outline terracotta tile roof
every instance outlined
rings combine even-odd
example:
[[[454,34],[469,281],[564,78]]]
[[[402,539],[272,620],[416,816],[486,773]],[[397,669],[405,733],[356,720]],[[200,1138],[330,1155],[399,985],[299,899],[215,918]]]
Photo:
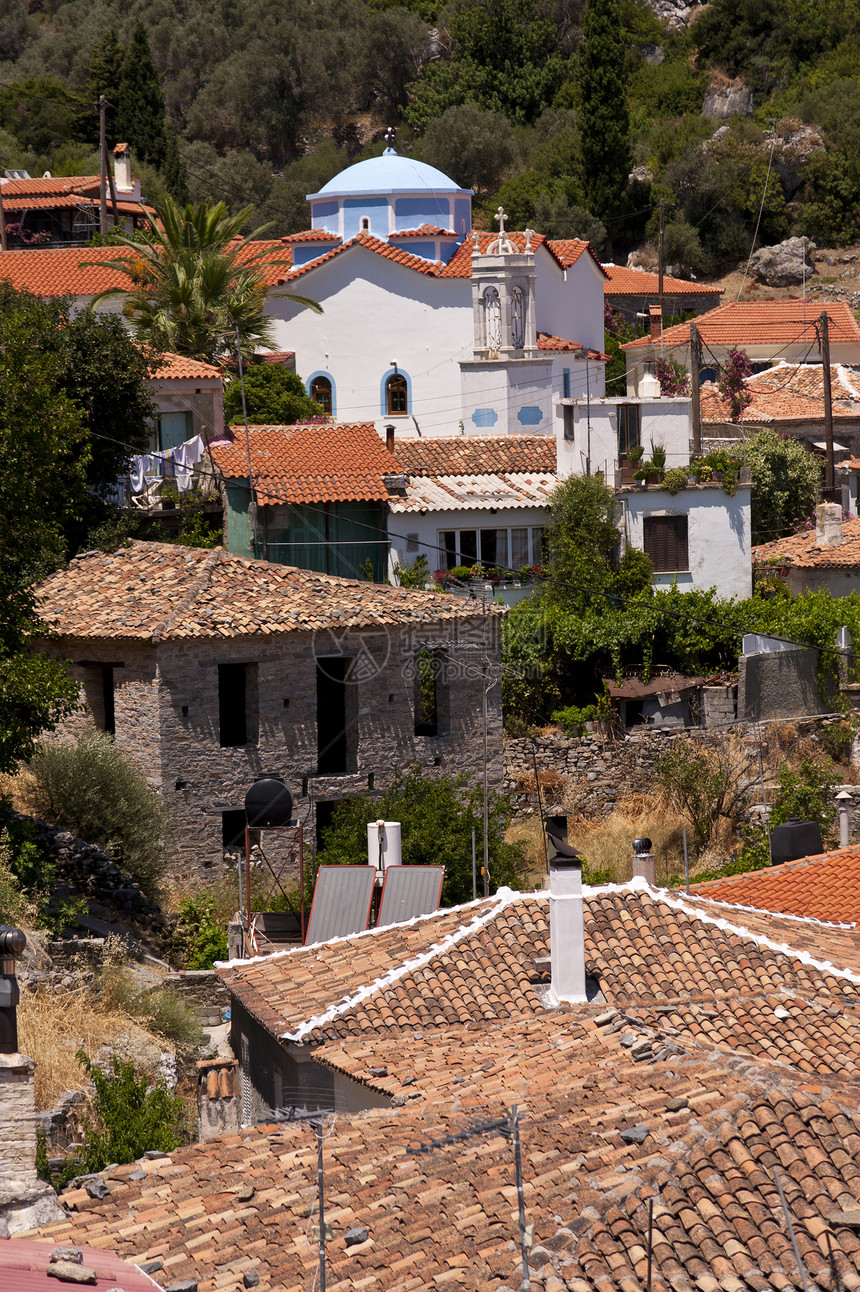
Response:
[[[338,234],[331,233],[324,229],[311,229],[284,236],[282,240],[285,244],[311,242],[336,241],[340,242],[340,238]]]
[[[242,637],[311,631],[332,626],[343,629],[479,618],[479,612],[453,597],[344,579],[236,556],[216,547],[212,551],[167,544],[135,541],[115,552],[81,555],[37,586],[40,611],[45,620],[54,623],[60,636],[91,639],[160,640]]]
[[[497,906],[532,938],[531,954],[545,954],[545,934],[534,912],[546,909],[546,897],[495,899],[418,923],[270,958],[298,971],[297,997],[335,1005],[371,972],[394,970],[394,978],[354,1007],[376,1009],[388,997],[394,1021],[381,1029],[330,1037],[313,1057],[390,1097],[395,1107],[328,1120],[324,1145],[328,1278],[341,1292],[483,1291],[522,1284],[511,1140],[495,1130],[515,1102],[526,1113],[520,1127],[526,1221],[536,1227],[529,1257],[532,1285],[543,1292],[644,1292],[651,1264],[653,1292],[788,1292],[802,1285],[773,1175],[778,1168],[805,1273],[818,1287],[831,1288],[827,1236],[832,1242],[842,1288],[860,1289],[860,1240],[847,1213],[860,1208],[860,1086],[855,1079],[860,1015],[855,978],[813,965],[823,955],[842,963],[846,935],[821,924],[727,911],[714,903],[632,887],[590,891],[587,901],[588,956],[608,998],[626,964],[625,1003],[532,1009],[526,940],[512,924],[489,920],[453,947],[456,932]],[[108,1194],[98,1201],[81,1189],[64,1194],[70,1216],[40,1231],[55,1241],[83,1241],[163,1264],[162,1281],[194,1278],[201,1292],[238,1289],[254,1273],[262,1292],[298,1292],[312,1283],[318,1251],[305,1235],[315,1199],[316,1141],[305,1125],[266,1125],[104,1173]],[[424,1022],[438,960],[448,966],[436,1014]],[[512,986],[526,973],[525,1009],[511,1010]],[[423,952],[431,958],[404,973],[405,960]],[[310,987],[315,956],[320,986]],[[284,1009],[291,1005],[284,971]],[[469,1026],[448,1023],[458,1012]],[[649,1210],[654,1218],[649,1262]],[[379,958],[365,948],[377,939]]]
[[[108,288],[129,286],[125,275],[100,263],[84,265],[85,261],[106,261],[123,257],[122,247],[90,248],[91,247],[0,252],[0,281],[7,279],[14,288],[47,297],[62,295],[92,296]],[[252,243],[246,255],[250,255],[262,245],[278,259],[289,263],[291,250],[276,239]],[[261,279],[269,287],[282,280],[287,266],[271,264],[262,268]]]
[[[816,546],[816,530],[793,535],[754,547],[751,554],[753,563],[773,562],[774,558],[782,558],[797,568],[856,568],[860,563],[860,518],[853,517],[842,522],[843,543],[833,546]]]
[[[79,195],[31,196],[26,194],[18,196],[6,194],[5,187],[2,191],[4,212],[15,212],[23,210],[56,209],[77,209],[82,206],[98,205],[98,199],[85,198]],[[141,209],[139,203],[132,204],[137,211]]]
[[[219,369],[212,365],[183,356],[170,353],[163,353],[158,360],[158,366],[150,371],[150,380],[166,381],[171,380],[194,379],[221,380],[221,373]]]
[[[47,1273],[57,1245],[52,1241],[0,1237],[0,1292],[56,1292],[60,1289],[81,1285]],[[96,1279],[86,1284],[98,1292],[153,1292],[159,1285],[135,1266],[121,1259],[112,1252],[66,1243],[78,1247],[82,1258],[78,1263],[96,1275]],[[62,1252],[57,1252],[58,1259],[62,1258]]]
[[[264,353],[260,356],[260,360],[264,363],[269,364],[281,364],[295,358],[294,352],[290,351],[272,351]]]
[[[436,477],[417,477],[408,479],[405,496],[393,495],[389,503],[392,513],[412,513],[508,509],[544,507],[560,481],[555,474],[541,473],[489,473],[465,475],[443,475]]]
[[[441,227],[424,224],[413,229],[405,230],[397,230],[388,236],[399,238],[425,237],[430,236],[434,237],[438,236],[453,237],[457,236],[456,231],[442,229]]]
[[[256,497],[260,506],[281,503],[319,503],[349,501],[387,501],[389,495],[383,479],[384,475],[399,472],[398,464],[387,451],[372,423],[250,427],[249,439]],[[248,479],[248,466],[244,427],[234,427],[235,442],[209,446],[212,460],[225,477]]]
[[[558,352],[570,352],[581,353],[586,349],[580,342],[563,339],[544,332],[537,332],[538,349],[543,351]],[[602,352],[588,349],[588,357],[596,361],[608,362],[611,356]]]
[[[745,384],[753,399],[743,412],[743,423],[799,423],[811,421],[824,423],[824,382],[822,364],[792,364],[782,361],[771,368],[746,379]],[[837,420],[860,421],[860,371],[841,365],[831,365],[831,392],[833,417]],[[712,381],[701,386],[702,422],[724,424],[730,421],[729,405]]]
[[[605,297],[638,295],[647,296],[657,296],[659,287],[659,275],[640,269],[610,264],[603,264],[608,279],[604,286]],[[723,294],[724,289],[696,281],[683,280],[664,274],[663,281],[664,295],[671,296],[705,295],[718,296]]]
[[[475,244],[474,233],[458,246],[447,263],[430,261],[397,247],[366,232],[361,232],[353,238],[341,244],[310,262],[295,268],[280,280],[284,285],[354,247],[359,246],[426,275],[442,278],[472,278],[471,262]],[[603,268],[589,244],[575,240],[549,241],[542,235],[534,234],[531,240],[534,251],[544,244],[562,269],[570,268],[584,252],[588,253],[603,274]],[[488,232],[477,232],[478,246],[483,255],[498,235]],[[507,235],[519,252],[525,247],[525,233],[513,232]]]
[[[816,323],[822,312],[826,312],[829,318],[831,343],[856,345],[860,360],[860,328],[849,307],[845,302],[821,303],[789,299],[754,302],[727,302],[700,316],[696,321],[702,341],[708,346],[817,346]],[[665,329],[662,338],[663,347],[689,347],[690,337],[689,324],[684,323]],[[623,344],[622,349],[632,351],[646,349],[651,343],[648,336]]]
[[[860,926],[860,846],[853,846],[755,871],[691,886],[694,892],[714,901],[813,918],[836,923],[847,922]]]
[[[547,980],[534,961],[549,954],[548,894],[519,894],[503,890],[493,898],[398,926],[218,967],[219,976],[250,1013],[275,1036],[315,1044],[345,1038],[537,1016],[545,1012],[534,986]],[[803,994],[855,992],[860,978],[860,946],[851,933],[812,922],[716,909],[710,904],[635,885],[585,891],[586,961],[608,1004],[627,1010],[647,1000],[655,1003],[711,1001],[781,992]],[[851,967],[840,975],[831,964]]]
[[[15,197],[23,195],[53,195],[58,196],[83,193],[92,190],[98,196],[100,181],[100,176],[96,174],[91,176],[51,177],[45,178],[11,179],[0,178],[0,190],[5,204],[7,197]]]
[[[395,442],[395,455],[403,471],[412,476],[431,476],[491,472],[534,472],[551,473],[556,471],[556,444],[554,436],[518,435],[494,436],[475,435],[446,438],[398,438]]]

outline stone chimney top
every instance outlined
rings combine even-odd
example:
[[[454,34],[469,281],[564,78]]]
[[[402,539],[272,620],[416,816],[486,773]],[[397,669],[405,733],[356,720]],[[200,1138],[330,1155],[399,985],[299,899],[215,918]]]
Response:
[[[661,337],[663,328],[662,313],[662,307],[659,305],[649,305],[648,310],[649,316],[650,340],[655,343],[659,342]]]
[[[816,547],[837,546],[843,542],[842,525],[842,508],[839,503],[820,503],[816,508]]]

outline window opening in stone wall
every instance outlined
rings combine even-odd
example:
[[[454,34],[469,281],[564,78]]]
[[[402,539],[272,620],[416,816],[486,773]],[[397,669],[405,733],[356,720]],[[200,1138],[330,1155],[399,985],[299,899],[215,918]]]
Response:
[[[236,663],[218,665],[219,739],[220,747],[234,747],[257,743],[257,664]]]
[[[641,441],[640,406],[636,404],[618,404],[617,409],[617,420],[618,452],[619,456],[627,454],[631,448],[639,446]]]
[[[350,660],[343,656],[322,658],[317,661],[317,722],[318,744],[318,775],[342,774],[347,772],[349,748],[347,721],[347,690]]]
[[[311,382],[311,397],[322,409],[325,416],[332,416],[332,381],[326,376],[316,376]]]
[[[221,825],[222,847],[225,852],[244,852],[245,844],[245,836],[246,816],[244,810],[238,809],[221,812]]]
[[[102,680],[103,712],[102,728],[107,734],[116,735],[115,708],[115,687],[114,668],[110,665],[106,665],[101,668]]]
[[[415,721],[414,730],[416,735],[433,736],[439,734],[439,695],[442,665],[442,660],[439,653],[429,648],[424,648],[417,653],[415,675]]]
[[[643,546],[646,554],[650,559],[653,571],[657,573],[685,571],[689,568],[688,545],[688,516],[655,516],[643,518]]]
[[[574,411],[573,407],[566,404],[563,408],[563,429],[564,439],[570,441],[574,440],[575,436]]]
[[[408,389],[406,380],[401,374],[394,374],[387,379],[386,386],[386,403],[387,415],[408,415]]]
[[[316,803],[315,808],[316,821],[315,826],[316,848],[317,852],[322,851],[324,844],[324,834],[331,824],[334,811],[340,800],[321,800]]]

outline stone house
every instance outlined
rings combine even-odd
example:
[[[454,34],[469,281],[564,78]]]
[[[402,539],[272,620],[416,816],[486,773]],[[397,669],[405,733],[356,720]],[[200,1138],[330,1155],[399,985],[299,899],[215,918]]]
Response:
[[[628,322],[639,325],[647,319],[652,308],[659,309],[661,301],[666,316],[679,316],[690,309],[699,315],[720,305],[724,290],[711,285],[664,274],[661,294],[659,274],[641,268],[604,263],[603,267],[607,277],[604,286],[604,297],[606,304],[621,313]]]
[[[42,649],[68,659],[81,687],[82,708],[61,727],[59,738],[93,725],[111,733],[169,803],[176,827],[171,869],[175,879],[189,882],[223,859],[223,852],[244,836],[244,795],[255,777],[267,772],[281,774],[291,789],[308,838],[329,820],[334,804],[348,796],[387,789],[397,769],[421,766],[428,774],[477,776],[484,770],[483,669],[498,666],[501,608],[441,595],[342,579],[232,555],[219,548],[210,551],[136,541],[117,552],[84,554],[39,586],[41,614],[57,631]],[[503,774],[500,694],[494,687],[488,695],[487,730],[490,782],[500,786]]]
[[[816,509],[815,528],[762,544],[752,549],[753,570],[757,579],[786,584],[794,596],[808,592],[825,591],[834,597],[848,596],[860,590],[860,517],[855,516],[843,521],[841,506],[835,503],[821,503]]]

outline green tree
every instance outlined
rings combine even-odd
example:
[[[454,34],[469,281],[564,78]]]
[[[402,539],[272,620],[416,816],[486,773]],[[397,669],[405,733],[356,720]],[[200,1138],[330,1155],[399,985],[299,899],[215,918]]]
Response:
[[[85,80],[81,91],[82,107],[77,126],[78,137],[97,149],[99,142],[99,116],[96,106],[103,93],[112,105],[117,106],[125,56],[125,48],[120,44],[116,28],[111,26],[100,41],[92,48]],[[112,108],[106,115],[106,128],[108,141],[111,146],[119,141],[116,131],[115,113]]]
[[[117,139],[128,143],[135,156],[161,169],[167,157],[167,132],[164,97],[153,59],[144,23],[137,22],[124,58],[117,94],[114,133]]]
[[[367,860],[367,823],[379,819],[401,821],[402,863],[445,866],[441,904],[448,906],[472,899],[471,830],[477,828],[478,856],[482,856],[482,790],[479,785],[468,792],[464,780],[424,777],[416,767],[405,774],[398,771],[390,790],[378,797],[361,796],[340,802],[335,808],[330,826],[324,831],[322,851],[317,856],[318,865],[357,864]],[[504,834],[511,808],[499,794],[490,793],[489,834],[490,892],[504,885],[519,888],[526,878],[527,866],[521,847],[505,842]],[[478,875],[478,893],[482,895],[482,880]]]
[[[585,124],[581,142],[583,179],[589,209],[608,224],[620,207],[630,168],[629,129],[627,97],[626,56],[619,0],[586,0],[583,24],[583,38],[576,70],[576,94],[580,121]]]
[[[820,462],[799,440],[778,434],[769,427],[749,439],[746,450],[746,459],[752,475],[752,506],[751,523],[753,544],[765,543],[789,534],[793,519],[810,516],[818,500],[822,483]]]
[[[542,589],[544,599],[571,611],[603,601],[602,594],[610,585],[619,539],[617,524],[618,507],[613,491],[605,485],[601,476],[571,476],[555,487],[550,499],[550,518],[544,537],[548,578]]]
[[[421,158],[450,176],[463,186],[485,191],[497,186],[503,173],[511,163],[514,151],[512,129],[503,115],[480,108],[476,103],[466,103],[448,108],[440,117],[429,124],[421,144]]]
[[[181,207],[167,196],[158,206],[159,225],[148,235],[130,235],[117,239],[127,254],[105,263],[129,277],[130,288],[110,288],[91,300],[91,310],[107,298],[123,298],[123,314],[131,320],[139,338],[161,351],[170,351],[210,362],[235,352],[237,333],[244,354],[249,358],[260,346],[272,349],[271,323],[264,313],[266,295],[265,270],[283,263],[267,245],[255,241],[266,229],[260,228],[243,237],[240,232],[252,212],[247,206],[230,216],[224,203]],[[321,313],[321,306],[307,298],[290,294],[286,298]]]
[[[93,1103],[95,1123],[86,1125],[84,1145],[75,1169],[81,1172],[98,1172],[113,1163],[121,1164],[135,1161],[148,1151],[169,1152],[180,1144],[185,1127],[185,1113],[181,1095],[168,1089],[163,1077],[152,1086],[146,1075],[136,1073],[133,1063],[111,1055],[109,1071],[103,1071],[81,1051],[76,1055],[95,1088]]]
[[[0,126],[11,133],[21,147],[40,155],[47,154],[74,136],[76,122],[82,109],[79,97],[65,87],[62,82],[53,77],[40,75],[0,89]]]
[[[304,384],[299,376],[279,364],[258,363],[250,364],[244,372],[245,402],[249,424],[288,425],[322,415],[322,408],[307,396]],[[242,421],[243,415],[241,386],[237,375],[233,376],[225,389],[224,400],[225,421],[232,423]]]

